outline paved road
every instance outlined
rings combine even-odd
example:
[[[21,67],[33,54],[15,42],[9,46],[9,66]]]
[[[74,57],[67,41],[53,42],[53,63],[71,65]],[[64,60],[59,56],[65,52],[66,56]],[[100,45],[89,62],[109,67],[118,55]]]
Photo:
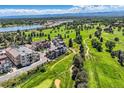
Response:
[[[40,53],[41,60],[32,64],[29,66],[24,67],[20,69],[16,70],[13,72],[6,74],[2,76],[0,76],[0,83],[1,83],[14,77],[16,77],[20,75],[22,74],[20,73],[23,73],[31,70],[31,69],[35,68],[40,65],[46,62],[47,62],[48,59],[45,57],[44,56],[46,52],[46,50],[44,53]],[[67,20],[69,21],[59,21],[49,26],[50,27],[59,25],[63,23],[70,22],[72,22],[72,20]],[[53,46],[53,44],[50,44],[52,45],[50,50],[53,50],[57,47]]]
[[[28,71],[29,71],[34,68],[35,68],[40,65],[44,64],[46,62],[50,60],[46,59],[48,58],[44,56],[46,53],[46,51],[42,52],[44,53],[38,52],[40,53],[40,57],[41,61],[40,59],[39,61],[34,63],[29,66],[24,67],[20,69],[16,70],[13,72],[6,74],[2,76],[0,76],[0,83],[1,83],[14,77],[16,77],[20,75],[22,75],[20,74]],[[55,49],[55,47],[52,43],[51,45],[51,49],[52,51],[54,47]]]
[[[41,60],[30,65],[31,66],[24,67],[15,71],[16,72],[12,72],[4,75],[0,77],[0,83],[1,83],[14,77],[16,77],[20,75],[22,74],[20,73],[26,72],[34,68],[35,68],[40,65],[46,62],[47,62],[47,58],[45,58]]]

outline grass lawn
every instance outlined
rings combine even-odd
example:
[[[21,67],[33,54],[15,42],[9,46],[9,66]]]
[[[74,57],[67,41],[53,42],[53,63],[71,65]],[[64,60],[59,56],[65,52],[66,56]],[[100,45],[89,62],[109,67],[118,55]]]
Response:
[[[119,65],[121,64],[118,64],[117,60],[112,58],[111,58],[110,54],[105,52],[97,53],[95,52],[94,54],[92,51],[93,55],[92,54],[93,58],[89,60],[88,59],[85,63],[85,68],[88,72],[89,78],[89,87],[100,87],[104,88],[113,87],[124,87],[124,82],[123,84],[124,78],[124,71],[123,73],[124,68]]]
[[[37,86],[35,87],[37,88],[47,88],[51,87],[51,85],[53,81],[52,79],[47,79],[43,81]]]
[[[113,34],[105,33],[104,31],[102,35],[104,39],[103,46],[103,50],[104,48],[103,52],[97,52],[95,48],[94,50],[91,45],[91,41],[89,38],[87,42],[89,49],[90,47],[90,51],[89,51],[91,56],[93,56],[90,59],[86,60],[85,65],[84,64],[86,71],[87,69],[88,75],[88,82],[89,80],[88,85],[88,87],[97,88],[117,88],[124,87],[124,82],[123,84],[124,78],[124,68],[120,66],[120,65],[117,60],[118,59],[115,59],[111,58],[111,57],[110,53],[106,52],[105,42],[108,40],[115,40],[112,38],[119,37],[120,41],[121,42],[124,40],[124,37],[123,37],[121,32],[117,32],[116,30],[114,36]],[[124,48],[122,47],[124,47],[122,43],[118,43],[116,43],[116,47],[113,49],[116,50],[120,49],[123,50]]]
[[[54,82],[55,79],[60,79],[61,81],[61,87],[73,87],[73,82],[70,76],[71,76],[70,69],[72,63],[72,59],[74,55],[73,53],[70,54],[66,56],[63,56],[58,59],[55,61],[45,65],[46,69],[46,73],[45,71],[44,73],[38,72],[34,74],[27,80],[23,82],[21,82],[23,83],[17,86],[18,87],[29,88],[33,87],[44,88],[51,87],[55,87]]]
[[[69,38],[65,38],[64,39],[64,40],[67,46],[68,44],[69,39],[70,38],[73,38],[74,40],[75,36],[75,31],[73,30],[64,30],[65,27],[64,26],[60,27],[60,30],[58,31],[54,30],[56,31],[54,31],[53,32],[51,28],[49,29],[45,29],[41,32],[45,32],[43,33],[47,35],[50,34],[51,38],[52,39],[54,39],[56,35],[57,36],[59,34],[60,34],[64,37],[65,34],[70,36],[69,37]],[[33,37],[32,39],[35,43],[35,41],[39,41],[44,40],[49,38],[46,36],[42,36],[44,37]],[[31,31],[28,31],[24,33],[28,34],[27,35],[31,33]],[[74,43],[74,47],[77,48],[78,47],[76,43]],[[40,31],[33,30],[34,32],[39,33]],[[68,31],[70,31],[70,33],[65,33]],[[52,33],[50,33],[51,31],[52,31]]]
[[[114,34],[110,34],[105,32],[102,33],[102,36],[104,41],[102,45],[103,47],[103,52],[97,52],[96,49],[92,48],[91,44],[91,40],[89,39],[88,38],[90,34],[93,35],[96,30],[95,28],[90,30],[81,31],[81,34],[83,38],[83,40],[86,40],[86,42],[89,48],[89,52],[91,56],[91,58],[86,60],[84,67],[86,70],[88,74],[88,87],[93,88],[107,88],[120,87],[124,87],[124,68],[120,66],[120,65],[116,59],[111,58],[111,57],[110,53],[106,52],[105,42],[108,40],[114,40],[115,37],[119,37],[120,41],[118,42],[116,42],[116,47],[113,49],[116,50],[120,50],[118,49],[124,50],[124,46],[123,42],[124,40],[124,36],[122,36],[122,32],[120,31],[119,33],[115,28],[115,30]],[[67,88],[74,87],[73,85],[74,82],[72,81],[70,72],[70,68],[72,64],[72,60],[74,55],[72,52],[71,54],[60,58],[56,60],[56,61],[46,65],[47,70],[46,71],[45,73],[38,72],[33,75],[27,80],[18,86],[19,87],[55,87],[54,82],[55,79],[60,79],[61,81],[61,87],[63,88]],[[54,31],[50,34],[52,39],[53,38],[58,34],[62,34],[62,37],[65,33],[66,35],[66,30],[64,31],[59,31],[55,33]],[[70,38],[75,38],[75,33],[72,29],[72,31],[69,35],[69,37],[64,39],[64,40],[67,46],[69,38]],[[37,41],[47,39],[47,37],[43,37],[39,38],[33,38],[33,41]],[[47,30],[43,30],[45,34],[49,34],[52,29],[45,29]],[[78,50],[79,46],[75,43],[74,44],[74,48]],[[63,27],[62,25],[61,30],[64,30],[64,26]]]

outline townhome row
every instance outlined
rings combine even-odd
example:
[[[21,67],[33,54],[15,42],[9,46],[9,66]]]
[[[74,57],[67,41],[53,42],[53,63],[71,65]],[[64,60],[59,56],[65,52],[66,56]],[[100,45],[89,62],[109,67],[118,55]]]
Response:
[[[35,50],[39,49],[39,50],[43,49],[47,49],[45,53],[46,53],[46,57],[50,59],[54,59],[63,54],[66,53],[67,49],[66,45],[65,44],[62,39],[61,39],[58,37],[56,37],[56,38],[52,40],[52,42],[45,40],[46,41],[33,42],[33,43],[29,45],[17,46],[13,46],[9,47],[4,50],[4,53],[1,53],[0,56],[0,73],[8,72],[12,70],[12,66],[16,66],[18,68],[24,67],[29,65],[40,60],[40,54]]]
[[[54,59],[63,54],[66,53],[67,49],[66,45],[65,44],[62,39],[61,39],[58,37],[56,37],[56,38],[52,40],[52,42],[55,47],[53,50],[49,50],[46,54],[46,57],[50,59]]]

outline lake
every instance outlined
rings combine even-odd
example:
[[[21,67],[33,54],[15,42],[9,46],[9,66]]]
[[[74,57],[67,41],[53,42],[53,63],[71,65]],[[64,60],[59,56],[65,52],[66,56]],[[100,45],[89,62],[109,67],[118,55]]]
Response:
[[[31,30],[39,28],[43,28],[43,26],[41,25],[27,25],[29,26],[25,25],[27,26],[18,26],[6,27],[0,27],[0,32],[7,32],[21,30],[19,31],[26,30]]]

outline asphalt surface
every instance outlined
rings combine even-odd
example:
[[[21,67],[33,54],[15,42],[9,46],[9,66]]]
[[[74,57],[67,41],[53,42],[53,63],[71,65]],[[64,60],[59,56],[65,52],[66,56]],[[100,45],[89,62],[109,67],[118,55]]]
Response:
[[[0,83],[1,83],[10,79],[14,77],[17,77],[23,73],[31,70],[34,68],[36,68],[36,67],[45,63],[49,61],[47,57],[45,57],[46,51],[42,52],[44,53],[39,52],[40,54],[40,60],[28,66],[24,67],[20,69],[18,69],[14,71],[1,76],[0,77]],[[55,47],[52,43],[51,45],[51,49],[52,51],[54,47],[55,49]]]
[[[39,61],[34,63],[29,66],[24,67],[13,72],[6,74],[2,76],[0,76],[0,83],[1,83],[14,77],[16,77],[20,75],[25,72],[29,71],[34,68],[35,68],[40,65],[41,65],[46,62],[47,62],[47,58],[43,57],[43,55],[41,55],[42,59],[42,60]]]
[[[3,82],[8,80],[14,77],[17,77],[23,73],[31,70],[34,68],[36,68],[38,66],[43,64],[47,62],[49,60],[44,56],[46,52],[45,50],[44,53],[41,53],[40,51],[40,60],[39,61],[34,63],[29,66],[24,67],[20,69],[18,69],[14,71],[1,76],[0,77],[0,84]],[[50,27],[62,24],[62,23],[71,22],[73,21],[71,20],[67,21],[61,21],[49,26]],[[53,46],[53,43],[50,50],[53,50],[57,47]]]

